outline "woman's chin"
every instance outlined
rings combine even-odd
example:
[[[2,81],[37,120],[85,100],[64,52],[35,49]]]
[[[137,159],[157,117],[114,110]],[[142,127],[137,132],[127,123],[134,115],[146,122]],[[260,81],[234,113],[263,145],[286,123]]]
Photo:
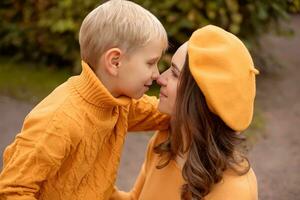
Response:
[[[166,114],[169,114],[170,116],[171,113],[169,109],[168,109],[166,105],[163,105],[165,104],[160,101],[158,105],[158,108],[159,112]]]

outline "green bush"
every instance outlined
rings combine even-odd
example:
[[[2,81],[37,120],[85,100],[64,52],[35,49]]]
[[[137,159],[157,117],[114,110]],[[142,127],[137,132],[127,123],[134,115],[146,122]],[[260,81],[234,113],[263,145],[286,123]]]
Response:
[[[1,26],[0,31],[0,53],[11,55],[19,59],[38,61],[49,64],[61,65],[73,65],[78,59],[79,55],[78,32],[82,21],[87,13],[93,9],[100,2],[93,0],[42,0],[38,1],[32,0],[2,0],[0,4],[0,22]]]
[[[300,0],[290,0],[289,3],[289,12],[294,13],[299,13],[300,11]]]
[[[0,7],[0,50],[1,54],[12,56],[18,59],[31,60],[61,66],[75,66],[79,59],[79,55],[78,32],[82,21],[87,13],[91,11],[94,7],[102,2],[98,0],[38,0],[1,0]],[[237,35],[244,40],[250,49],[252,45],[257,44],[259,36],[267,32],[270,28],[279,29],[278,22],[282,19],[288,19],[288,12],[299,12],[299,0],[288,1],[278,0],[192,0],[136,0],[134,1],[148,9],[158,17],[165,27],[169,35],[171,44],[176,47],[187,39],[194,30],[207,24],[213,24],[218,25],[228,30]]]

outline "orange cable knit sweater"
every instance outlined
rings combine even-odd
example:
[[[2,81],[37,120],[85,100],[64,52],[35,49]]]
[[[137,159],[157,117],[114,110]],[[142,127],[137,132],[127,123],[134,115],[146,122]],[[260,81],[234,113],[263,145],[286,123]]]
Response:
[[[78,200],[82,199],[91,200],[107,200],[112,193],[125,136],[127,131],[167,129],[168,118],[157,111],[157,98],[145,96],[138,100],[133,100],[127,97],[114,98],[99,81],[88,65],[82,62],[83,69],[81,75],[72,77],[57,88],[31,111],[25,119],[21,132],[16,137],[13,143],[7,147],[3,155],[4,163],[3,169],[0,175],[0,199],[17,200]]]

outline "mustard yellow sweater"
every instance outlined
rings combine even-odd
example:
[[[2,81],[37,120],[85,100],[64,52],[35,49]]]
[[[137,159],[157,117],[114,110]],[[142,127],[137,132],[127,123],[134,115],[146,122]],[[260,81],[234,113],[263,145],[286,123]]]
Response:
[[[88,65],[82,62],[83,68],[81,75],[72,77],[57,88],[31,111],[25,119],[21,132],[16,137],[13,143],[6,148],[3,157],[4,166],[0,176],[0,199],[17,200],[32,200],[36,199],[43,200],[107,200],[112,193],[125,136],[127,131],[166,129],[168,122],[168,118],[156,111],[157,99],[144,96],[138,100],[133,100],[127,97],[114,98],[99,81]]]
[[[132,190],[128,193],[120,191],[116,188],[110,200],[180,200],[181,186],[185,183],[180,168],[174,160],[173,160],[165,167],[161,169],[157,169],[156,167],[161,159],[158,154],[154,153],[153,148],[168,138],[168,131],[161,131],[154,135],[149,143],[145,160],[142,166],[140,173]],[[205,200],[258,200],[257,189],[257,185],[256,176],[251,168],[250,171],[244,175],[240,176],[231,170],[224,171],[223,178],[218,184],[214,185],[210,193],[205,198]]]

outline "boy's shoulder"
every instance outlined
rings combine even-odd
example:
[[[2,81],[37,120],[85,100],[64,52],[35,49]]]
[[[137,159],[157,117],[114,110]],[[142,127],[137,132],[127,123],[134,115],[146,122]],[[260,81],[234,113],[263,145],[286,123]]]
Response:
[[[72,111],[77,109],[81,106],[74,101],[74,96],[68,80],[57,87],[46,97],[39,103],[35,106],[29,114],[29,116],[35,115],[37,114],[46,118],[49,117],[51,118],[54,114],[63,113],[65,112],[69,114],[75,113]]]
[[[26,117],[22,128],[26,130],[31,128],[41,131],[49,132],[58,131],[62,134],[66,134],[66,136],[70,136],[70,134],[81,134],[81,121],[83,121],[83,115],[79,105],[78,105],[69,91],[69,86],[67,81],[59,86],[51,93],[37,105],[36,105]]]

